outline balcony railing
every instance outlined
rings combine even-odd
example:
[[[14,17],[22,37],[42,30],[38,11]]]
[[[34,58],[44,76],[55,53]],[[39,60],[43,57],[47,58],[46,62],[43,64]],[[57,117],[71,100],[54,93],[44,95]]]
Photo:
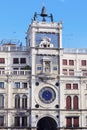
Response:
[[[4,75],[2,76],[8,75],[6,76],[11,75],[30,75],[31,73],[31,71],[29,70],[11,70],[13,71],[0,70],[0,75]]]
[[[76,53],[87,54],[87,48],[64,48],[64,53]]]
[[[14,75],[27,75],[31,74],[31,71],[27,70],[23,70],[17,71],[16,70],[11,73]]]
[[[29,49],[27,47],[23,46],[18,46],[20,47],[14,46],[0,46],[0,52],[4,51],[2,52],[9,51],[27,51]]]
[[[87,71],[81,71],[69,72],[65,72],[67,71],[63,72],[63,74],[61,75],[66,76],[87,76]]]

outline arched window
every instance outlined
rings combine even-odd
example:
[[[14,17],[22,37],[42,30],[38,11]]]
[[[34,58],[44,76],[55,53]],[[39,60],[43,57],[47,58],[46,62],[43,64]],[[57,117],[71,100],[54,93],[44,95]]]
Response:
[[[78,109],[78,96],[74,96],[73,99],[73,109]]]
[[[0,108],[4,108],[4,96],[2,95],[0,95]]]
[[[15,108],[20,108],[20,97],[21,96],[17,95],[15,97]]]
[[[66,101],[66,109],[71,109],[71,97],[69,96],[67,96]]]
[[[22,108],[27,108],[27,96],[25,95],[23,95],[22,100]]]

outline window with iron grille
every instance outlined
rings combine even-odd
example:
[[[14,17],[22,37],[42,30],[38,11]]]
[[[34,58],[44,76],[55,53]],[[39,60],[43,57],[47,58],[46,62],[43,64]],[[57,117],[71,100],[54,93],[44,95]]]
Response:
[[[0,82],[0,88],[4,88],[4,82]]]

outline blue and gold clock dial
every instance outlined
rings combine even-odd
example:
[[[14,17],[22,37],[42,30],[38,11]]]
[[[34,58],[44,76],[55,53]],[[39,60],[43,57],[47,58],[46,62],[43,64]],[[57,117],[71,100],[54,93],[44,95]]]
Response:
[[[41,89],[39,93],[39,98],[40,96],[41,101],[48,104],[48,103],[52,103],[55,99],[56,95],[55,91],[50,87],[45,87]]]

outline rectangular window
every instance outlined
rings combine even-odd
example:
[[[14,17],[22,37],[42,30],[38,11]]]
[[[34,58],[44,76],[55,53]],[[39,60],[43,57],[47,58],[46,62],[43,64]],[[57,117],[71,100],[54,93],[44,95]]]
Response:
[[[68,75],[67,70],[68,69],[63,69],[63,73],[64,75]]]
[[[15,97],[15,108],[20,108],[20,97],[21,96],[17,95]]]
[[[4,64],[5,62],[5,58],[0,58],[0,64]]]
[[[79,127],[79,117],[74,117],[73,121],[74,119],[73,123],[74,121],[74,127]]]
[[[0,82],[0,88],[4,88],[4,82]]]
[[[26,58],[20,58],[20,63],[22,64],[26,64]]]
[[[1,93],[0,96],[0,108],[4,108],[4,97]]]
[[[87,110],[87,95],[85,95],[85,104]]]
[[[83,76],[87,76],[87,70],[82,70],[82,74]]]
[[[63,59],[63,65],[67,65],[67,60],[65,59]]]
[[[5,74],[5,70],[4,72],[5,68],[0,68],[0,74]]]
[[[37,70],[41,70],[42,69],[39,65],[37,68]]]
[[[86,117],[86,127],[87,125],[87,115]]]
[[[78,84],[73,84],[73,89],[78,89]]]
[[[72,117],[67,117],[66,120],[66,127],[72,127]]]
[[[55,71],[57,71],[57,66],[54,66],[53,69]]]
[[[15,82],[15,88],[20,88],[20,82]]]
[[[86,66],[86,60],[81,60],[81,64],[82,66]]]
[[[19,58],[13,58],[13,64],[19,64]]]
[[[27,116],[23,116],[25,117],[22,117],[22,126],[27,126]]]
[[[13,70],[19,70],[19,68],[13,68]]]
[[[69,69],[71,70],[69,70],[69,75],[73,76],[74,74],[74,70]]]
[[[0,126],[4,126],[4,116],[0,116]]]
[[[20,117],[15,117],[15,126],[20,126]]]
[[[71,89],[71,84],[67,83],[69,84],[66,84],[66,89]]]
[[[74,60],[69,60],[69,65],[74,65]]]
[[[23,68],[20,68],[20,70],[25,70],[25,67],[21,67]]]
[[[27,83],[25,82],[23,83],[22,84],[22,88],[27,88]]]

